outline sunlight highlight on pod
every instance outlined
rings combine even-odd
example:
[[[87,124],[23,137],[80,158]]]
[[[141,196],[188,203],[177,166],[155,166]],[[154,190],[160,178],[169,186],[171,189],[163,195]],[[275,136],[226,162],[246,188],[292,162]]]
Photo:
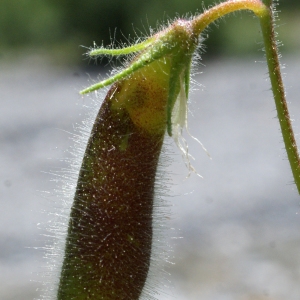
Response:
[[[94,123],[82,162],[71,212],[65,248],[64,258],[57,295],[58,300],[84,299],[121,300],[135,300],[140,299],[148,275],[152,251],[154,189],[158,162],[160,155],[165,133],[171,135],[188,162],[188,169],[193,170],[190,164],[187,148],[181,136],[183,128],[187,128],[187,102],[189,91],[191,65],[199,42],[200,35],[208,25],[226,14],[239,10],[250,10],[260,19],[265,43],[267,58],[274,96],[279,116],[282,108],[280,103],[286,103],[280,72],[275,38],[274,38],[272,5],[265,5],[261,0],[232,0],[220,4],[189,20],[178,19],[168,27],[142,42],[122,49],[92,49],[88,54],[94,57],[101,55],[135,55],[120,72],[105,80],[84,89],[80,94],[86,94],[112,84],[104,100]],[[290,136],[291,127],[281,127],[287,148],[293,141]],[[294,175],[299,173],[299,156],[291,164]],[[284,110],[283,117],[285,123],[280,126],[290,126],[288,111]],[[144,299],[156,299],[154,295],[148,294]]]

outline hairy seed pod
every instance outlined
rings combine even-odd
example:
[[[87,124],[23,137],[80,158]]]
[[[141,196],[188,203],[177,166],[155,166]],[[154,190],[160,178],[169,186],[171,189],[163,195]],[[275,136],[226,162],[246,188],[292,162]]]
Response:
[[[110,89],[101,107],[93,127],[84,157],[80,172],[70,219],[65,251],[65,255],[58,293],[58,300],[84,299],[123,300],[134,300],[139,298],[145,282],[149,268],[152,242],[152,220],[155,174],[166,128],[168,87],[170,64],[168,59],[163,58],[141,69],[125,79],[114,84]],[[161,72],[157,73],[158,68]]]
[[[95,121],[82,163],[70,216],[64,259],[57,296],[57,300],[139,300],[149,271],[152,244],[154,187],[157,165],[165,132],[172,136],[187,160],[189,169],[194,170],[189,162],[189,155],[185,143],[181,143],[182,128],[187,127],[187,101],[189,90],[191,62],[199,40],[199,35],[208,25],[224,15],[242,9],[252,10],[260,19],[265,42],[267,59],[276,105],[281,116],[280,121],[288,155],[296,182],[299,169],[299,156],[295,144],[283,89],[273,28],[273,14],[270,6],[272,1],[265,0],[266,5],[260,0],[229,0],[206,11],[202,14],[189,21],[178,19],[167,28],[142,42],[122,49],[91,49],[90,56],[104,55],[126,55],[132,53],[138,53],[134,60],[120,72],[83,90],[80,94],[85,94],[112,84]]]

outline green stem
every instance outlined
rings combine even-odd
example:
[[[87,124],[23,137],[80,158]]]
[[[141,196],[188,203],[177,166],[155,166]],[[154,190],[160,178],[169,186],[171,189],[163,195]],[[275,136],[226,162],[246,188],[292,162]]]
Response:
[[[211,23],[227,14],[240,10],[248,10],[253,11],[259,18],[266,14],[268,8],[259,0],[242,0],[238,1],[234,0],[229,0],[213,7],[202,14],[198,16],[191,22],[193,33],[197,36],[202,33],[205,28]]]
[[[229,0],[214,7],[208,10],[201,15],[195,18],[192,22],[193,34],[198,35],[210,24],[219,18],[227,14],[235,11],[244,9],[253,11],[260,20],[265,48],[266,56],[271,84],[276,107],[282,133],[285,146],[295,182],[300,195],[300,158],[293,131],[284,89],[280,68],[279,58],[274,29],[274,16],[272,8],[272,0],[242,0],[238,1],[234,0]]]
[[[274,17],[272,9],[272,1],[268,0],[269,7],[268,14],[263,15],[260,19],[264,42],[266,56],[272,88],[274,98],[278,117],[287,154],[292,171],[295,183],[300,195],[300,158],[293,131],[284,89],[280,68],[279,58],[274,29]]]

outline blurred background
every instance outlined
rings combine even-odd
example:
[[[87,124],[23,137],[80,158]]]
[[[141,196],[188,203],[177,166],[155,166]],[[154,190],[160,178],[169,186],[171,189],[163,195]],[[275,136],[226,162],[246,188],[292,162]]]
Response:
[[[166,156],[171,157],[171,166],[161,169],[169,178],[169,197],[164,197],[169,206],[165,222],[166,227],[175,229],[167,233],[165,240],[173,248],[169,258],[175,264],[165,266],[171,275],[161,282],[159,299],[244,300],[300,300],[300,255],[300,199],[292,183],[292,178],[284,150],[267,74],[258,21],[249,12],[239,12],[220,20],[206,31],[201,63],[197,65],[191,97],[189,124],[191,133],[203,142],[213,159],[209,159],[198,144],[187,136],[190,152],[196,159],[193,163],[203,180],[193,174],[186,180],[187,171],[179,153],[171,140],[167,140]],[[69,166],[65,159],[71,159],[74,146],[72,139],[77,127],[90,114],[95,115],[101,98],[93,105],[94,95],[82,98],[78,94],[79,90],[105,76],[109,69],[105,60],[96,62],[85,57],[86,48],[95,45],[120,45],[148,35],[170,20],[179,16],[190,16],[210,6],[215,1],[175,0],[149,0],[143,4],[132,0],[73,1],[67,0],[0,0],[0,268],[0,300],[21,300],[40,299],[45,284],[53,279],[46,277],[45,250],[55,242],[46,230],[51,224],[62,205],[60,193],[64,171]],[[296,132],[299,132],[300,107],[299,103],[300,45],[300,1],[282,0],[277,8],[279,15],[277,31],[280,42],[285,85]],[[155,272],[149,284],[157,282]]]
[[[132,0],[103,0],[99,1],[93,0],[80,1],[76,0],[1,0],[0,7],[0,58],[13,60],[16,56],[23,55],[27,52],[34,53],[41,52],[52,57],[54,61],[60,64],[73,63],[86,65],[86,61],[82,60],[82,55],[86,50],[78,45],[92,47],[94,42],[98,45],[108,45],[112,43],[127,43],[139,37],[145,37],[151,32],[175,17],[193,14],[211,6],[215,1],[175,0],[170,1],[164,0],[150,0],[142,4]],[[209,37],[204,45],[208,56],[217,55],[237,55],[252,54],[257,52],[257,45],[252,41],[258,38],[258,30],[257,20],[253,20],[253,16],[247,12],[243,12],[234,17],[226,18],[216,23],[223,29],[217,31],[215,26],[206,32]],[[292,52],[299,48],[299,39],[295,29],[299,27],[299,2],[291,0],[281,1],[277,10],[281,11],[278,32],[282,38],[285,46],[282,50]]]

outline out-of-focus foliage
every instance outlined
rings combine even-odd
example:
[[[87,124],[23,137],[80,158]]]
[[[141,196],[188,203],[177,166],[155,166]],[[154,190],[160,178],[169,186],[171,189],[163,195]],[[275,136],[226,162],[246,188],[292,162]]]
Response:
[[[151,0],[140,2],[133,0],[87,0],[83,1],[75,0],[0,0],[0,50],[3,54],[8,50],[34,46],[36,48],[45,49],[51,53],[59,53],[63,56],[78,57],[86,51],[78,45],[92,46],[94,41],[98,45],[108,45],[114,42],[128,42],[128,37],[135,39],[149,34],[149,28],[154,29],[179,16],[185,16],[189,12],[195,13],[203,11],[203,7],[207,8],[215,2],[211,0],[200,1],[190,0]],[[242,53],[248,53],[257,49],[255,42],[257,40],[259,28],[250,13],[242,13],[234,17],[227,17],[219,23],[223,30],[215,30],[214,25],[206,33],[210,36],[205,43],[210,54],[224,53],[230,53],[233,48]],[[300,7],[300,1],[288,0],[281,0],[278,9],[288,12]],[[297,13],[296,20],[300,18]]]
[[[0,0],[0,33],[1,47],[6,46],[18,46],[33,43],[49,43],[54,42],[62,36],[60,32],[62,24],[61,20],[64,12],[60,7],[51,4],[51,1],[29,0]]]

